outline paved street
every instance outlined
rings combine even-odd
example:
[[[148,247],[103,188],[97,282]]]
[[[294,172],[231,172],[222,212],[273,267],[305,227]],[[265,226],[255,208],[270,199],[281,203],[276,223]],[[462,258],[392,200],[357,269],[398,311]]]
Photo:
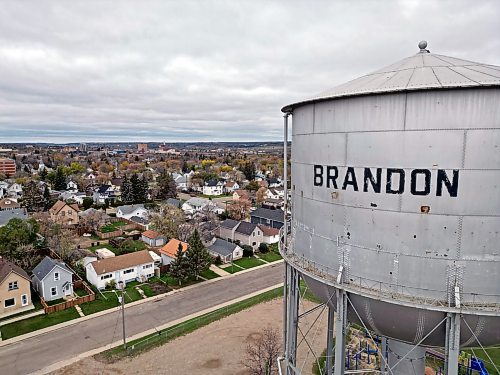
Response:
[[[71,358],[78,354],[104,346],[120,339],[121,335],[120,312],[115,312],[48,333],[5,346],[0,348],[0,361],[1,369],[0,373],[12,375],[30,373],[48,366],[54,363]],[[234,299],[279,283],[283,281],[283,263],[259,269],[221,280],[168,296],[160,300],[131,307],[126,309],[127,337],[136,334],[202,310]]]

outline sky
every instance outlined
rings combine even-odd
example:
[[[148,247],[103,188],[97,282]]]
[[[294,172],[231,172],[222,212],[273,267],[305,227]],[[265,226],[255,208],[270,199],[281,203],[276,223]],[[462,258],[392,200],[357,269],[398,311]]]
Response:
[[[500,0],[403,1],[264,1],[252,0],[208,1],[29,1],[3,0],[0,9],[0,142],[53,142],[57,143],[123,141],[187,142],[196,141],[274,141],[282,138],[282,107],[370,72],[418,52],[418,42],[426,39],[432,52],[500,66]]]

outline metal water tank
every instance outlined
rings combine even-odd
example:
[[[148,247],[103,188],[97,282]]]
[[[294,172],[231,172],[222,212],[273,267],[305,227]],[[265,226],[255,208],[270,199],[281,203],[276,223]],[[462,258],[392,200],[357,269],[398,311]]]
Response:
[[[287,105],[281,111],[293,114],[291,167],[292,171],[292,211],[290,243],[285,252],[286,261],[298,271],[315,294],[331,306],[336,307],[336,291],[340,286],[348,292],[352,304],[347,311],[349,321],[365,323],[372,332],[405,342],[433,346],[445,346],[445,325],[438,326],[450,311],[460,315],[460,346],[465,347],[500,343],[500,67],[430,53],[422,42],[418,53],[374,72],[353,80],[310,99]]]

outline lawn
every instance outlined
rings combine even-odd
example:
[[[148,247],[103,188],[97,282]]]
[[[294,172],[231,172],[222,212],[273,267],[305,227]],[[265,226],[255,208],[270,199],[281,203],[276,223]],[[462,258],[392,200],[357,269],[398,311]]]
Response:
[[[99,244],[101,245],[92,246],[87,249],[95,253],[96,250],[98,249],[105,248],[113,252],[115,252],[118,250],[109,244]]]
[[[281,255],[279,253],[270,251],[266,253],[259,253],[258,256],[262,259],[267,261],[268,262],[272,262],[277,261],[282,259]]]
[[[93,301],[80,304],[81,309],[85,315],[89,315],[94,313],[112,308],[118,306],[119,304],[118,300],[115,294],[107,292],[103,294],[107,297],[105,299],[100,293],[96,293],[96,299]]]
[[[100,227],[100,232],[105,233],[113,232],[114,231],[118,229],[122,226],[128,225],[126,224],[128,223],[121,221],[118,221],[111,223],[101,228]]]
[[[264,264],[266,264],[257,258],[253,257],[245,257],[234,261],[233,263],[240,266],[246,269],[251,268]]]
[[[175,289],[195,284],[200,282],[204,280],[201,279],[197,280],[193,277],[191,277],[183,282],[180,286],[177,278],[172,277],[169,273],[163,275],[160,279],[163,281],[169,286]]]
[[[152,289],[148,284],[145,284],[140,287],[143,291],[144,293],[147,297],[151,297],[155,295],[154,291]]]
[[[206,279],[212,279],[220,277],[219,275],[212,271],[212,270],[209,269],[203,272],[199,275]]]
[[[41,315],[16,322],[0,327],[3,340],[7,339],[44,328],[60,323],[68,321],[79,317],[79,315],[75,308],[71,308],[62,311]]]
[[[223,268],[223,270],[231,274],[232,274],[243,271],[245,269],[239,268],[241,267],[234,266],[230,264],[228,267]]]
[[[474,348],[474,351],[478,358],[482,359],[484,363],[486,368],[490,374],[495,374],[496,370],[494,369],[493,365],[489,363],[489,360],[487,356],[481,348]],[[488,354],[497,367],[500,368],[500,347],[494,347],[490,348],[485,348]],[[464,350],[469,354],[473,355],[472,350]]]
[[[57,304],[65,302],[66,301],[62,298],[58,298],[60,299],[57,299],[49,301],[45,301],[48,306],[52,306]]]

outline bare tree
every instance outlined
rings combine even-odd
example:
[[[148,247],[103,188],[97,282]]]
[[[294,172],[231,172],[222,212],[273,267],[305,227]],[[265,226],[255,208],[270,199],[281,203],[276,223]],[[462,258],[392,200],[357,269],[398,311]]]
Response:
[[[110,220],[109,216],[102,211],[97,210],[93,210],[88,212],[87,211],[84,215],[80,215],[79,226],[88,230],[95,233],[99,228],[106,225]]]
[[[160,206],[158,212],[155,212],[150,215],[151,228],[160,233],[168,238],[177,238],[179,235],[179,227],[185,220],[183,211],[171,205],[165,204]]]
[[[253,342],[249,343],[246,348],[245,360],[240,363],[249,370],[250,375],[273,375],[278,373],[277,364],[276,360],[281,350],[279,335],[277,330],[267,326],[263,331],[261,336]]]
[[[244,220],[249,214],[251,206],[251,202],[247,199],[241,198],[239,200],[233,201],[228,205],[228,213],[231,218],[235,220]]]

